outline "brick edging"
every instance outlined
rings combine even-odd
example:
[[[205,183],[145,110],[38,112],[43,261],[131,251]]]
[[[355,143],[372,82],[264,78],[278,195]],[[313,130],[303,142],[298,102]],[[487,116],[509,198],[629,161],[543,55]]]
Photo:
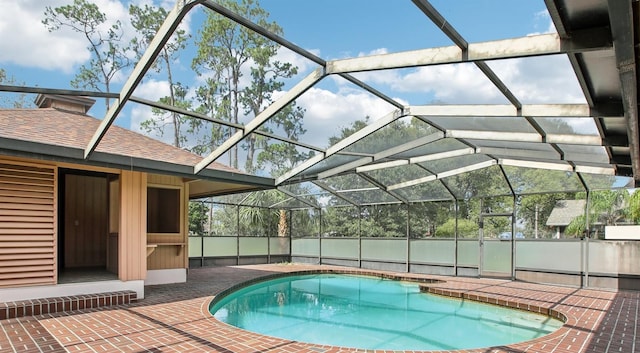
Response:
[[[489,296],[446,289],[428,286],[426,285],[420,285],[420,291],[432,294],[450,297],[463,299],[510,308],[536,313],[554,318],[566,323],[568,319],[566,315],[554,309],[526,303],[514,300],[505,300]]]
[[[0,303],[0,320],[31,316],[96,308],[129,304],[138,300],[136,291],[118,291],[116,292],[110,292],[72,296],[46,298]]]

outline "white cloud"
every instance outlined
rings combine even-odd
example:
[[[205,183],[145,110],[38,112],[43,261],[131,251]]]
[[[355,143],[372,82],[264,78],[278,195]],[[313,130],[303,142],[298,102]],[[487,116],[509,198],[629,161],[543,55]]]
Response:
[[[539,103],[585,103],[585,99],[576,77],[566,56],[562,55],[548,56],[502,60],[488,63],[489,65],[507,85],[513,93],[521,102],[530,104]]]
[[[382,117],[394,109],[389,104],[364,92],[336,93],[317,88],[312,88],[297,99],[297,104],[306,109],[304,120],[304,125],[308,133],[300,140],[319,147],[327,147],[329,137],[338,136],[342,128],[350,126],[352,122],[363,119],[368,116],[372,121]]]
[[[157,101],[161,98],[169,95],[169,85],[167,81],[151,80],[145,80],[135,90],[133,94],[135,96],[153,101]],[[142,122],[146,121],[153,117],[158,118],[152,114],[152,108],[144,105],[137,104],[131,109],[130,130],[138,132],[145,133],[141,128]],[[169,136],[169,140],[164,140],[168,138],[165,133],[165,137],[160,139],[168,143],[172,143]],[[160,136],[153,136],[155,134],[151,134],[151,136],[156,138]]]
[[[297,77],[302,77],[307,75],[311,70],[315,70],[318,66],[316,63],[299,55],[292,51],[286,48],[281,47],[276,54],[275,60],[280,61],[282,63],[289,63],[298,68],[298,73]],[[319,57],[320,51],[318,50],[308,50],[315,55]]]
[[[26,0],[22,1],[0,0],[0,47],[0,63],[10,63],[27,67],[34,67],[52,70],[61,70],[67,73],[71,72],[74,66],[89,59],[89,53],[86,49],[86,45],[83,38],[70,31],[65,30],[49,33],[41,21],[44,19],[44,11],[47,6],[55,7],[64,5],[67,1],[54,1]]]
[[[169,96],[169,85],[168,81],[151,79],[143,81],[137,86],[133,94],[139,97],[151,100],[156,101],[163,97]]]
[[[72,0],[51,0],[47,1],[35,0],[0,0],[0,64],[9,63],[25,67],[39,68],[47,70],[60,70],[67,74],[72,73],[80,65],[87,62],[91,56],[87,48],[88,43],[83,34],[64,27],[50,33],[42,23],[46,7],[54,8],[72,3]],[[122,42],[126,43],[136,34],[130,23],[128,10],[129,2],[117,0],[91,0],[107,17],[106,23],[102,25],[102,29],[106,31],[110,26],[118,21],[122,24],[123,32]],[[181,27],[189,32],[189,15],[183,21]],[[147,4],[154,4],[152,0],[133,0],[138,5]],[[113,82],[122,82],[127,78],[127,74],[116,76]],[[168,6],[167,1],[162,1],[161,6]],[[133,59],[133,53],[129,56]]]
[[[534,13],[534,19],[535,23],[533,27],[538,28],[545,26],[547,27],[541,31],[538,31],[527,34],[530,35],[535,35],[553,33],[558,33],[555,27],[547,9]]]

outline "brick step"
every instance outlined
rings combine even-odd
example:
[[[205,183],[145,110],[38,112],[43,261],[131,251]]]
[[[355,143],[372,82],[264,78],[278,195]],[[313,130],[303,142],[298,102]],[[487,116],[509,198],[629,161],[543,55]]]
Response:
[[[0,320],[22,317],[73,311],[128,304],[137,301],[137,295],[135,291],[119,291],[115,292],[111,292],[61,297],[46,298],[0,303]]]

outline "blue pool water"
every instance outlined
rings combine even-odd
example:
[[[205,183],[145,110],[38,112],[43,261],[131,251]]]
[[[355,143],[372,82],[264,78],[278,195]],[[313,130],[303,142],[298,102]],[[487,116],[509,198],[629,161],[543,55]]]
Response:
[[[211,313],[219,320],[243,329],[267,335],[303,342],[366,349],[407,350],[449,350],[486,347],[513,343],[533,339],[547,334],[559,328],[563,322],[544,316],[466,300],[448,298],[421,293],[417,284],[382,279],[374,277],[327,274],[290,276],[262,282],[243,288],[224,297],[210,308]]]

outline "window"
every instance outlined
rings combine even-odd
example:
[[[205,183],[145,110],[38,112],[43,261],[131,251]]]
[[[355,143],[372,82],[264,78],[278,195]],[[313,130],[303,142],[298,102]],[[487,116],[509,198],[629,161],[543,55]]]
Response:
[[[149,187],[147,190],[147,233],[180,233],[180,189],[170,189]]]

